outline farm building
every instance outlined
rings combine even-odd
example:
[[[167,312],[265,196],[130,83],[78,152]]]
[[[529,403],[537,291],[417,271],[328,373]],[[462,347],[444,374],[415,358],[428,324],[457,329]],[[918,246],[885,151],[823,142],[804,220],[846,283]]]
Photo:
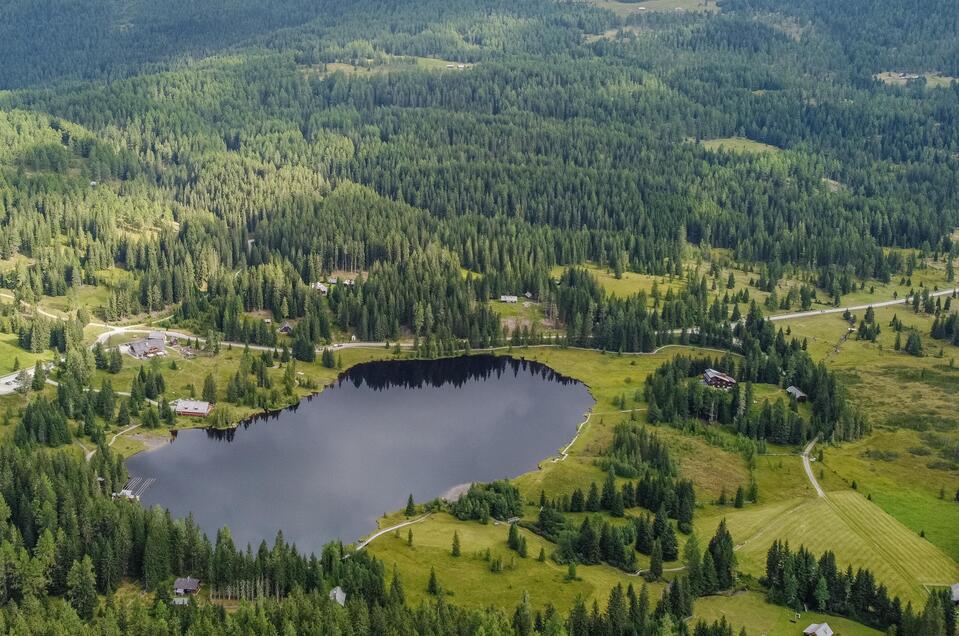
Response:
[[[703,379],[706,384],[711,387],[723,389],[729,389],[735,386],[738,382],[733,378],[726,374],[711,368],[704,370]]]
[[[199,591],[200,585],[200,580],[190,577],[189,577],[175,579],[173,586],[173,591],[176,596],[194,595]]]
[[[515,295],[501,295],[499,301],[506,303],[517,303],[519,298]]]
[[[951,585],[951,591],[952,599],[955,605],[959,606],[959,583]]]
[[[808,398],[807,394],[797,387],[793,385],[794,386],[789,386],[786,390],[787,394],[795,398],[797,402],[806,402]]]
[[[286,321],[278,328],[278,333],[290,335],[293,330],[292,324]]]
[[[209,402],[197,400],[179,399],[173,402],[171,406],[176,414],[182,416],[205,417],[211,412],[213,407]]]
[[[336,586],[330,591],[329,596],[330,600],[333,601],[342,606],[345,606],[347,596],[344,590],[340,586]]]
[[[327,285],[321,282],[314,282],[311,286],[314,290],[320,292],[323,296],[327,295],[329,288]]]
[[[147,338],[140,340],[134,341],[129,344],[129,351],[132,356],[143,359],[166,355],[165,340],[165,335],[161,332],[151,332]]]
[[[833,631],[827,623],[822,623],[820,624],[811,624],[803,631],[803,636],[833,636]]]

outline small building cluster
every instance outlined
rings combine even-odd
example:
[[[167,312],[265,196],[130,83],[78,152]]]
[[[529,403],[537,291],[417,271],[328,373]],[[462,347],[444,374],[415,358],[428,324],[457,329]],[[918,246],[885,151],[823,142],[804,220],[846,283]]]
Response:
[[[194,596],[199,592],[200,586],[200,580],[190,577],[174,579],[173,588],[173,592],[174,596],[173,601],[173,605],[188,605],[190,596]]]
[[[726,390],[728,390],[736,386],[737,381],[729,375],[714,369],[708,367],[703,374],[703,380],[706,385],[715,388]]]
[[[129,343],[128,348],[130,355],[140,359],[149,359],[155,357],[166,355],[166,338],[164,332],[151,332],[146,338]]]
[[[818,624],[810,624],[803,632],[803,636],[833,636],[833,631],[827,623],[820,623]]]
[[[189,399],[177,399],[172,402],[170,406],[178,416],[205,417],[209,415],[213,407],[211,403],[206,401]]]

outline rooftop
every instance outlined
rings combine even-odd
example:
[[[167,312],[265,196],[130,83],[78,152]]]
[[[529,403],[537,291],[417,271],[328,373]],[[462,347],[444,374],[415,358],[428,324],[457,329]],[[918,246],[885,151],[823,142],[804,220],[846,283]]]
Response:
[[[809,625],[803,632],[804,636],[833,636],[833,631],[827,623],[814,624]]]
[[[212,407],[210,403],[206,401],[187,399],[178,399],[171,403],[171,407],[178,413],[185,414],[208,414]]]
[[[200,581],[192,577],[182,577],[180,578],[176,578],[173,585],[174,590],[182,590],[188,592],[194,592],[200,589]]]

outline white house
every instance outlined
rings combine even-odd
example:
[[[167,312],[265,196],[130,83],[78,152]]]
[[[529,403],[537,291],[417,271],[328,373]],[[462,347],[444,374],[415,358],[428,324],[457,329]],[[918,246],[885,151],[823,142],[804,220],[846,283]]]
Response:
[[[344,590],[340,586],[336,586],[330,591],[329,596],[330,600],[331,600],[342,606],[345,606],[347,596]]]
[[[501,295],[499,301],[506,303],[517,303],[519,298],[515,295]]]
[[[821,623],[819,624],[811,624],[803,631],[803,636],[833,636],[833,631],[827,623]]]

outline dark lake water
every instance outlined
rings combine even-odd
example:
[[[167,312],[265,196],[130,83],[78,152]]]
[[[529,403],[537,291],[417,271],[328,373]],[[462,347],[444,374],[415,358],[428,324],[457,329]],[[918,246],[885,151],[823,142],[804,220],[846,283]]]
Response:
[[[130,458],[126,464],[132,476],[156,480],[142,495],[143,506],[162,505],[181,518],[191,513],[212,539],[217,529],[228,524],[238,546],[272,541],[278,529],[302,551],[315,551],[332,538],[350,542],[374,530],[377,516],[403,507],[410,492],[419,503],[440,496],[457,485],[527,473],[568,443],[593,401],[585,386],[536,363],[495,356],[472,356],[441,360],[375,362],[354,366],[323,392],[288,410],[247,421],[234,431],[182,430],[168,446]]]

